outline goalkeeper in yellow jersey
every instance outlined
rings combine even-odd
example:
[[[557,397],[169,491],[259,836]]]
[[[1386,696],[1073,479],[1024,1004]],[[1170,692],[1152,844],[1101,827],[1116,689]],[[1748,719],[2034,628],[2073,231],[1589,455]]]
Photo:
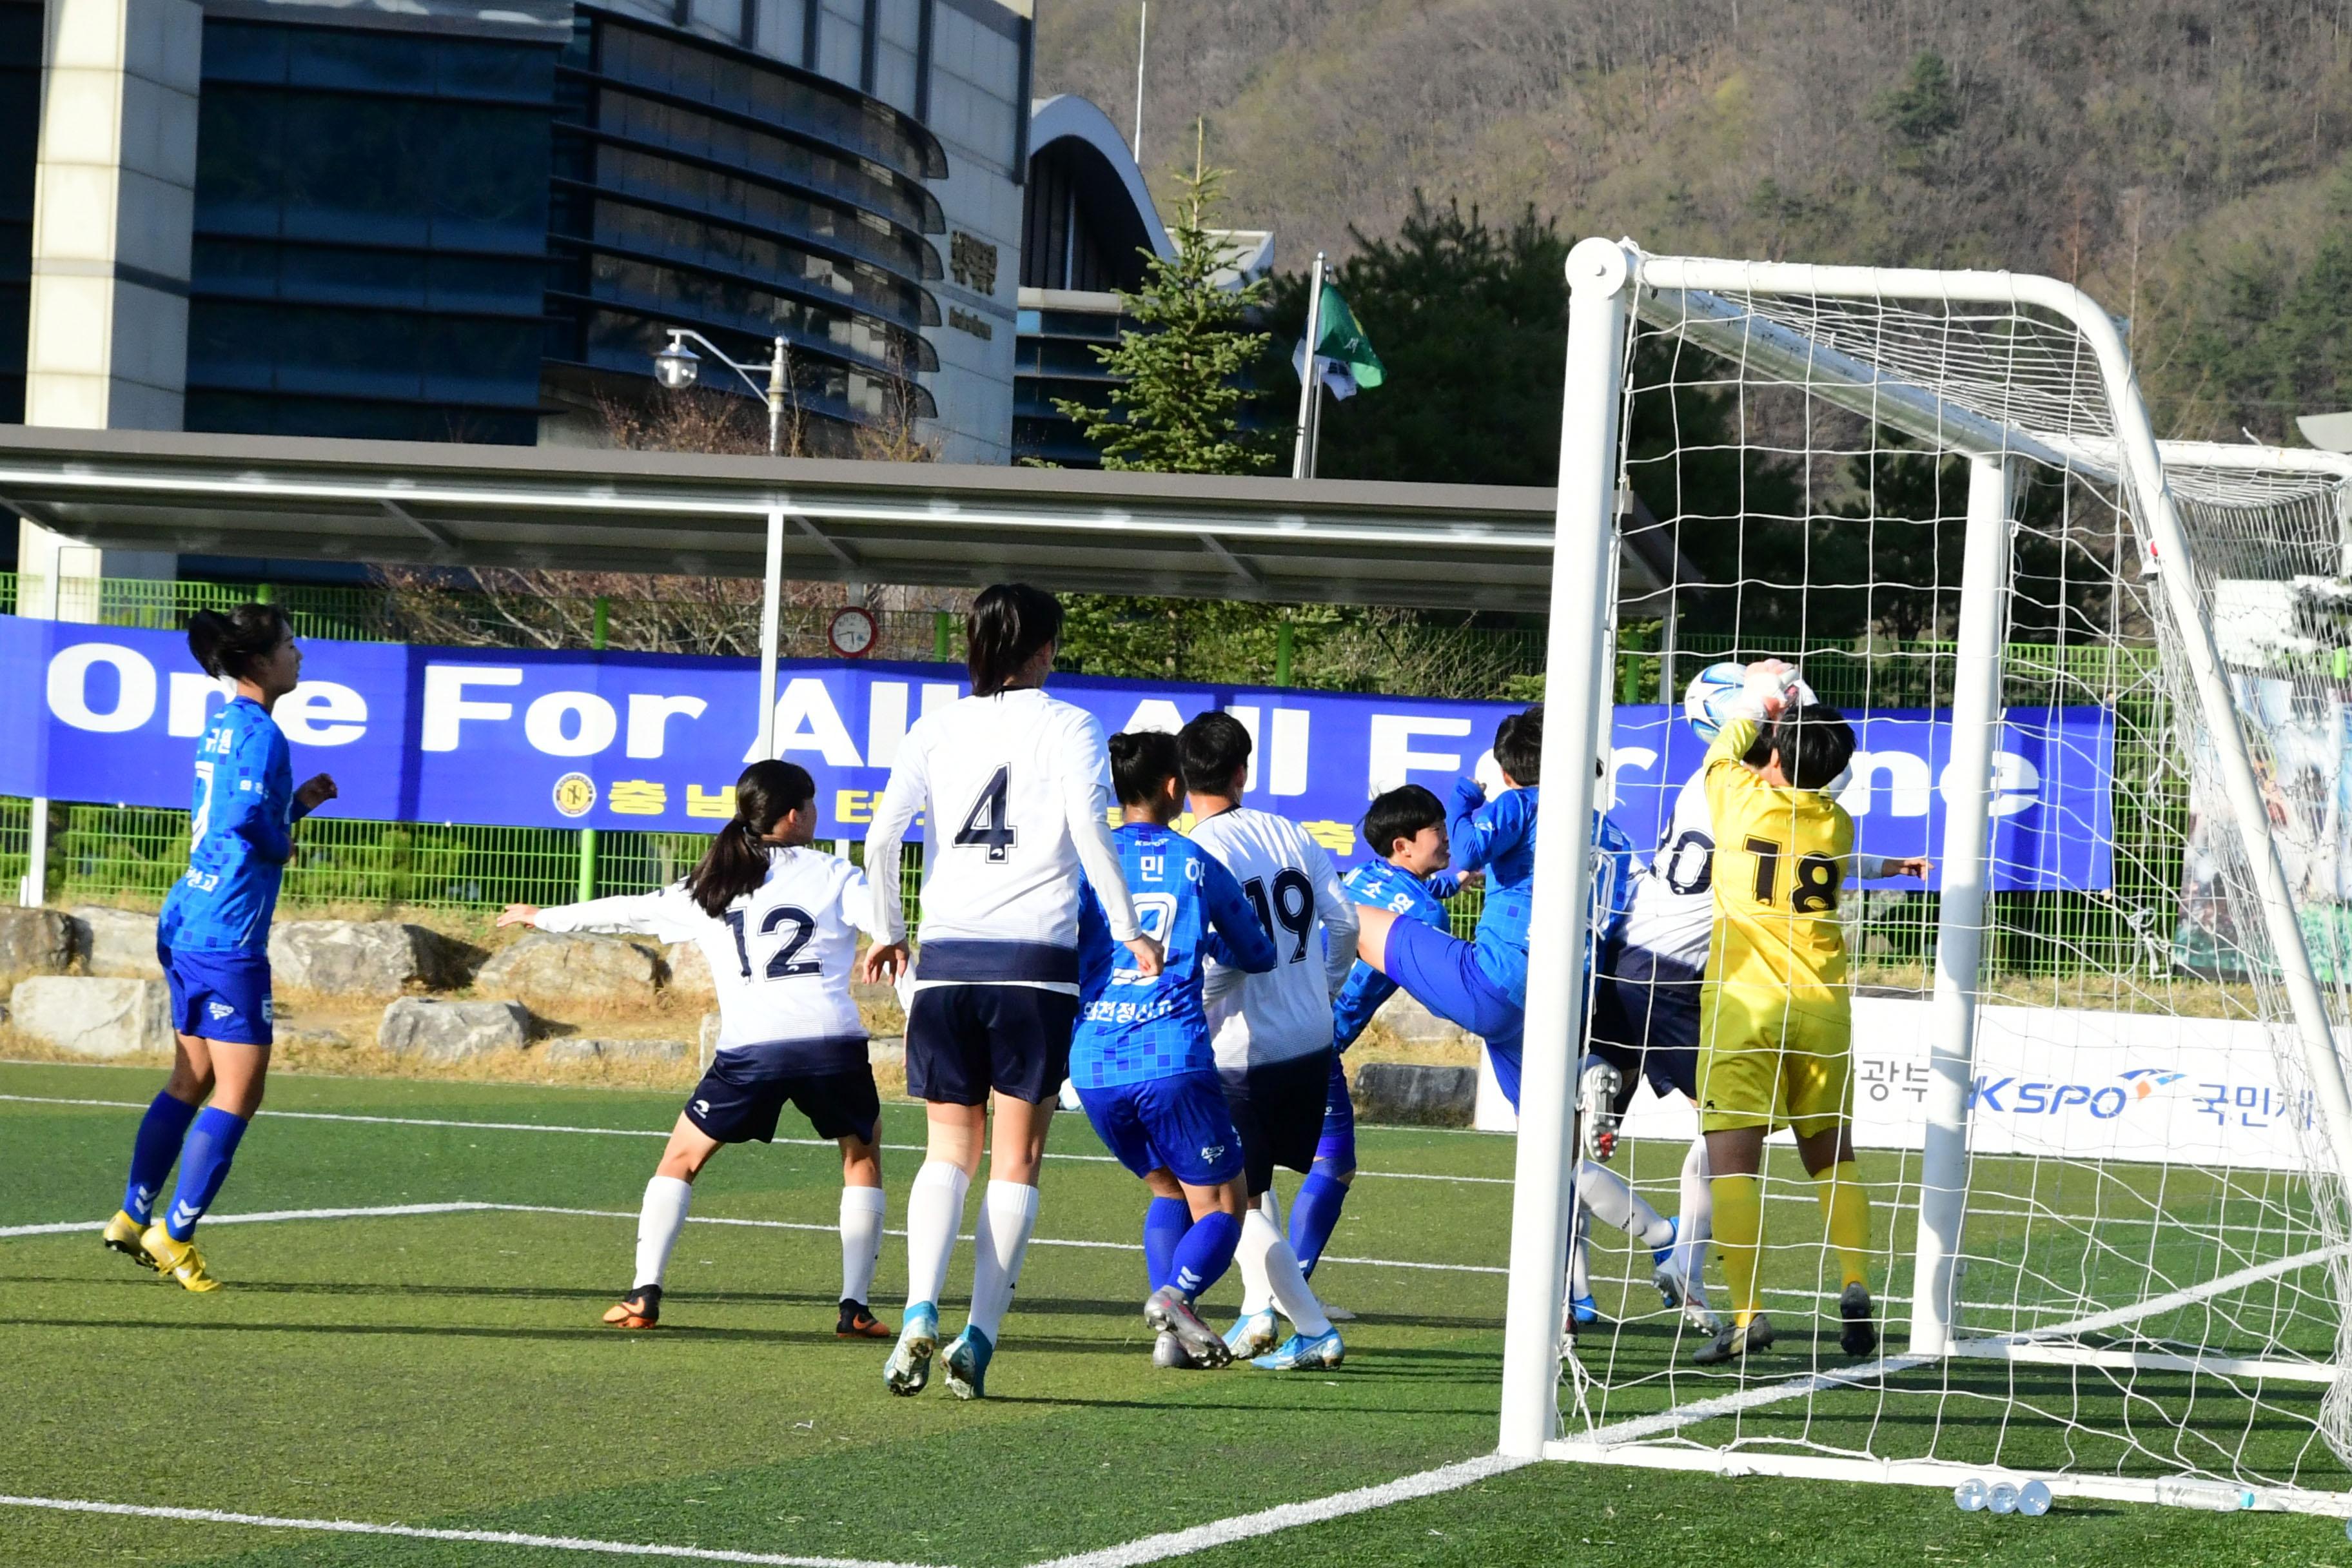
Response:
[[[1714,830],[1715,932],[1700,996],[1699,1106],[1711,1171],[1715,1238],[1724,1260],[1734,1314],[1727,1326],[1695,1355],[1698,1364],[1722,1364],[1772,1343],[1772,1327],[1761,1310],[1762,1156],[1769,1133],[1790,1127],[1817,1190],[1842,1271],[1842,1346],[1850,1355],[1869,1355],[1879,1342],[1864,1270],[1871,1236],[1868,1197],[1858,1178],[1852,1140],[1851,1002],[1838,898],[1847,879],[1925,878],[1927,860],[1854,857],[1853,819],[1828,792],[1845,774],[1857,743],[1852,727],[1833,707],[1790,700],[1795,670],[1778,659],[1750,666],[1746,688],[1727,710],[1702,767]]]

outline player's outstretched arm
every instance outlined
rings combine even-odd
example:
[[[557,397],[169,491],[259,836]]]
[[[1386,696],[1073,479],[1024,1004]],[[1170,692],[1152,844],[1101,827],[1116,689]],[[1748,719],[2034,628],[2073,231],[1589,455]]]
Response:
[[[1911,878],[1925,881],[1930,874],[1931,862],[1927,857],[1882,858],[1856,856],[1853,880],[1883,880]]]
[[[647,893],[617,895],[561,906],[540,908],[515,904],[499,918],[499,926],[527,923],[548,931],[650,936],[667,943],[687,941],[699,935],[706,920],[679,886]],[[528,911],[528,918],[514,918],[518,911]]]

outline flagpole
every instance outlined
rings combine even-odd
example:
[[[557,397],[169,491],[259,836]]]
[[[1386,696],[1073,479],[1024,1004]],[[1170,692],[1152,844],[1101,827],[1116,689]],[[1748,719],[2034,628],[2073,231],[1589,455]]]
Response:
[[[1142,0],[1139,7],[1137,80],[1133,134],[1131,143],[1133,155],[1139,164],[1141,155],[1140,140],[1143,116],[1146,48],[1148,35],[1148,0]]]
[[[1317,252],[1311,284],[1305,340],[1307,348],[1294,451],[1294,479],[1313,478],[1314,459],[1310,425],[1318,405],[1321,379],[1318,359],[1319,342],[1320,312],[1326,253]]]

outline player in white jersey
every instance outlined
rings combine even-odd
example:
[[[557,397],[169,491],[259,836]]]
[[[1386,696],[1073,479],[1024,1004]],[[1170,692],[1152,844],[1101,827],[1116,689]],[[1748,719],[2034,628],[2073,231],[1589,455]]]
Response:
[[[1054,596],[1024,584],[998,584],[979,595],[966,624],[972,695],[924,716],[905,736],[868,832],[867,864],[895,868],[903,838],[919,815],[927,820],[922,911],[908,994],[906,1053],[908,1092],[928,1102],[928,1154],[908,1198],[909,1288],[900,1337],[884,1370],[889,1392],[909,1396],[925,1388],[939,1334],[937,1310],[968,1191],[988,1142],[992,1171],[978,1221],[970,1321],[945,1351],[947,1382],[959,1398],[979,1398],[1038,1213],[1037,1184],[1047,1129],[1066,1067],[1079,1002],[1078,920],[1082,873],[1099,900],[1111,938],[1126,946],[1144,976],[1160,973],[1160,949],[1139,930],[1107,818],[1112,797],[1105,735],[1090,714],[1045,696],[1062,618]],[[874,884],[880,931],[862,966],[870,982],[907,970],[906,923],[897,877],[884,874]]]
[[[1304,1173],[1311,1170],[1322,1127],[1333,1053],[1331,1001],[1353,966],[1359,915],[1327,852],[1294,821],[1241,805],[1252,745],[1248,731],[1230,712],[1212,711],[1193,719],[1179,734],[1180,753],[1195,821],[1190,837],[1232,872],[1278,950],[1273,971],[1251,975],[1213,963],[1207,966],[1204,990],[1213,1048],[1244,1152],[1250,1207],[1236,1258],[1245,1286],[1242,1316],[1225,1337],[1235,1352],[1271,1371],[1337,1366],[1345,1348],[1300,1270],[1295,1250],[1259,1202],[1270,1189],[1276,1164]],[[1277,1347],[1276,1304],[1294,1325],[1294,1333]]]
[[[546,931],[635,934],[698,944],[709,963],[719,1007],[721,1029],[713,1063],[688,1100],[643,1197],[633,1286],[604,1321],[629,1330],[653,1327],[660,1319],[666,1267],[690,1205],[692,1184],[722,1145],[748,1141],[772,1142],[782,1106],[790,1101],[842,1150],[844,1186],[840,1208],[843,1279],[836,1333],[845,1338],[887,1338],[866,1305],[886,1217],[878,1142],[879,1100],[869,1062],[866,1034],[848,985],[858,929],[873,930],[870,893],[863,872],[844,858],[808,847],[818,822],[814,780],[796,763],[765,760],[747,767],[734,785],[735,813],[688,878],[661,890],[545,909],[509,905],[498,925],[529,924]]]

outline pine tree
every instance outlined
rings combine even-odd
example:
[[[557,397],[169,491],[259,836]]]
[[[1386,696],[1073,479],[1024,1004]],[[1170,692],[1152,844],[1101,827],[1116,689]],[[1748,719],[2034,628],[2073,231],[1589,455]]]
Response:
[[[1108,409],[1057,398],[1055,405],[1100,452],[1107,469],[1213,474],[1252,474],[1268,471],[1276,460],[1273,444],[1265,434],[1246,427],[1242,415],[1255,395],[1244,378],[1263,355],[1269,335],[1245,330],[1249,312],[1264,301],[1264,280],[1234,289],[1213,279],[1227,258],[1222,237],[1213,232],[1226,172],[1204,164],[1201,132],[1196,127],[1196,162],[1192,174],[1176,176],[1183,189],[1169,235],[1177,254],[1171,258],[1150,258],[1143,289],[1118,293],[1123,311],[1139,325],[1121,333],[1118,344],[1094,350],[1105,367],[1121,380],[1110,394]]]

